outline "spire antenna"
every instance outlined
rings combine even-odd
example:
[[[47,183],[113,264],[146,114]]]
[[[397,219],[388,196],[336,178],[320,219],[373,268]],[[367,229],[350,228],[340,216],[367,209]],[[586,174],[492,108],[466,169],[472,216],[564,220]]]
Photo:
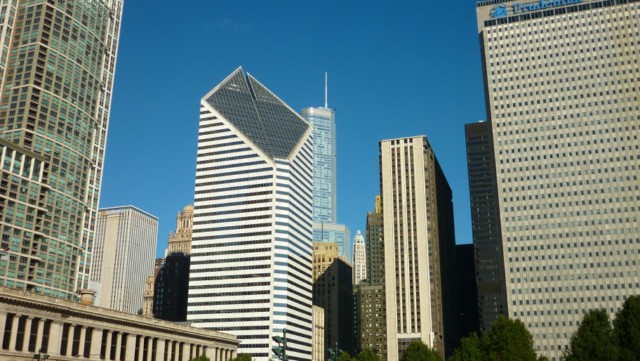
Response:
[[[328,74],[329,73],[325,72],[325,103],[324,107],[327,108],[328,108]]]

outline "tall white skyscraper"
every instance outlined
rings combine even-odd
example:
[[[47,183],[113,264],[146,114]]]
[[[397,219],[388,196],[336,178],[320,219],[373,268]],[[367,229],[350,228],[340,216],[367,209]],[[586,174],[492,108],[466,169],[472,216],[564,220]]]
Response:
[[[313,126],[314,152],[313,177],[314,196],[313,203],[313,240],[317,242],[336,242],[339,247],[340,255],[350,262],[351,258],[350,232],[345,225],[337,223],[337,189],[336,172],[337,164],[335,111],[325,103],[325,107],[313,107],[302,109],[301,115]]]
[[[287,329],[288,355],[291,360],[310,360],[312,336],[312,244],[313,154],[312,131],[311,125],[255,79],[238,68],[201,100],[197,160],[192,248],[187,320],[196,326],[235,334],[240,341],[238,352],[251,354],[254,360],[266,361],[271,358],[272,336],[281,336],[283,329]]]
[[[142,309],[147,276],[154,274],[158,227],[158,218],[132,206],[123,206],[100,209],[96,229],[96,241],[94,251],[94,261],[91,276],[91,287],[97,292],[95,305],[129,313],[136,313]]]
[[[490,201],[478,202],[473,220],[493,226],[474,229],[483,232],[499,226],[501,247],[494,247],[494,255],[486,254],[486,246],[478,256],[485,269],[504,265],[503,275],[506,294],[506,312],[510,318],[521,319],[532,334],[536,351],[552,360],[562,360],[564,350],[587,310],[604,308],[612,317],[628,296],[640,293],[640,192],[638,178],[640,174],[640,63],[640,2],[633,0],[573,0],[530,2],[486,0],[477,3],[477,20],[483,60],[487,108],[494,165],[488,165],[496,187],[471,186],[481,195],[493,192]],[[496,239],[474,231],[474,239],[488,246]],[[492,158],[475,159],[472,169]],[[494,262],[501,250],[504,262]]]
[[[352,262],[353,272],[353,286],[357,285],[361,280],[366,279],[367,275],[367,270],[366,251],[365,247],[364,238],[359,230],[358,230],[353,242],[353,258]]]

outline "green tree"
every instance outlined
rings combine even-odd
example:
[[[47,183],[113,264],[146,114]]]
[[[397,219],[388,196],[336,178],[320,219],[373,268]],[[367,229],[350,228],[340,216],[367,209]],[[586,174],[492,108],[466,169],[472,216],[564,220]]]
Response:
[[[619,347],[619,361],[628,361],[637,360],[640,354],[640,295],[630,296],[624,303],[622,310],[617,313],[613,322],[614,330],[614,336]]]
[[[399,361],[443,361],[442,357],[434,350],[429,347],[419,340],[411,342],[407,348],[402,354]]]
[[[460,346],[456,349],[448,361],[484,361],[486,357],[483,351],[483,346],[481,341],[475,332],[468,337],[462,338]]]
[[[344,351],[342,351],[339,356],[338,359],[338,361],[351,361],[355,360],[350,356],[350,354]]]
[[[523,323],[519,320],[511,320],[500,316],[496,321],[489,332],[483,338],[484,349],[489,360],[496,361],[536,361],[537,357],[533,347],[533,340],[531,335]]]
[[[235,358],[230,361],[252,361],[252,356],[249,354],[243,353],[239,353]]]
[[[365,349],[358,353],[358,354],[356,358],[357,361],[381,361],[377,354],[372,350],[370,349]]]
[[[202,355],[200,356],[199,356],[195,358],[191,359],[191,361],[210,361],[210,360],[207,356],[203,355]]]
[[[604,308],[597,310],[591,310],[585,314],[577,331],[571,338],[569,347],[565,352],[565,357],[567,361],[613,361],[617,360],[618,348],[616,344],[608,314]]]

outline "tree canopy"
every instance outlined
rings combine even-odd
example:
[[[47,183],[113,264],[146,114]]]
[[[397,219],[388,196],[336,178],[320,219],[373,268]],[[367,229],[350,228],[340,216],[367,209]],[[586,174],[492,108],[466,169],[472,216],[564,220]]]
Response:
[[[569,347],[565,353],[565,357],[567,361],[613,361],[617,360],[618,352],[618,348],[614,339],[613,332],[606,309],[600,309],[598,310],[591,310],[585,314],[577,331],[571,338]]]
[[[485,361],[485,356],[482,344],[477,334],[473,333],[468,337],[461,339],[461,345],[457,348],[449,359],[449,361]]]
[[[537,357],[533,347],[533,340],[531,335],[524,324],[519,320],[511,320],[500,316],[493,325],[491,329],[483,339],[484,348],[489,360],[502,361],[516,360],[521,361],[536,361]]]
[[[614,330],[614,337],[619,347],[619,361],[628,361],[637,360],[640,354],[640,295],[630,296],[624,303],[622,310],[617,313],[613,322]]]
[[[420,340],[416,340],[411,342],[407,348],[402,354],[399,361],[443,361],[442,357],[434,350],[429,347]]]
[[[381,361],[377,354],[372,350],[370,349],[364,349],[356,356],[356,360],[359,361]]]

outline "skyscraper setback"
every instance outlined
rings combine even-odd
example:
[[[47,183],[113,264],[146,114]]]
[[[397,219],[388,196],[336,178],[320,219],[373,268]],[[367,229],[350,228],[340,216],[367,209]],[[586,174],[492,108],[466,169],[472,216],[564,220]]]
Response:
[[[13,158],[8,166],[16,168],[20,173],[16,177],[38,185],[40,194],[37,203],[28,203],[24,197],[8,195],[0,201],[17,211],[16,217],[5,217],[0,220],[1,248],[7,250],[10,256],[0,259],[0,284],[73,300],[78,288],[86,288],[88,284],[105,148],[123,0],[92,1],[86,2],[77,1],[15,0],[1,4],[0,31],[0,137],[8,142],[2,148],[24,154],[33,159],[29,164],[35,168],[29,169],[22,166],[23,159]],[[40,161],[45,165],[37,180],[31,171],[41,166]],[[3,183],[10,181],[8,173],[3,173]]]
[[[490,0],[477,3],[478,26],[482,49],[487,106],[493,145],[498,213],[484,213],[494,225],[500,225],[508,317],[521,319],[533,334],[536,351],[558,361],[586,310],[604,308],[613,316],[628,295],[640,293],[640,278],[638,274],[638,246],[640,242],[640,194],[638,179],[640,172],[640,115],[639,84],[640,2],[633,0],[605,0],[553,2],[538,6]],[[474,227],[474,240],[482,237]],[[478,251],[480,266],[485,260]]]
[[[282,336],[283,328],[287,330],[289,360],[311,360],[312,311],[312,197],[313,147],[310,124],[250,75],[245,75],[240,67],[201,100],[198,145],[187,320],[197,327],[208,328],[235,334],[241,342],[238,352],[252,354],[254,359],[265,361],[271,357],[272,336]]]

